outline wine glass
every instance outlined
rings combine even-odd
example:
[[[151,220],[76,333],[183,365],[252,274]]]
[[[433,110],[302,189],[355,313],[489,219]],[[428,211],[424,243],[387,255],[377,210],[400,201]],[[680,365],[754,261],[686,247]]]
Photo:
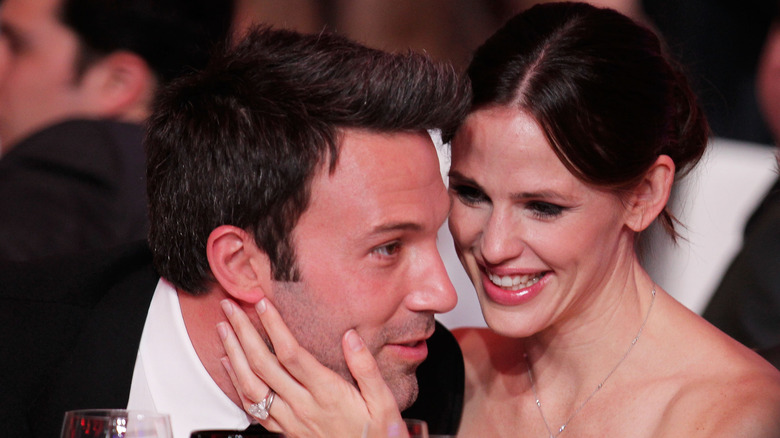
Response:
[[[87,410],[76,410],[66,412],[61,433],[61,438],[173,438],[169,415],[152,412],[117,409],[89,409]]]
[[[284,437],[283,434],[269,432],[265,433],[255,433],[243,431],[219,430],[204,430],[200,431],[194,431],[189,438],[255,438],[278,437]],[[429,438],[427,423],[423,420],[415,419],[404,419],[406,429],[410,438]],[[388,436],[400,436],[397,431],[388,430]]]
[[[429,438],[428,429],[427,423],[423,420],[415,419],[406,419],[405,417],[404,421],[406,425],[408,434],[410,438]]]
[[[233,430],[199,430],[191,433],[190,438],[284,438],[284,435],[280,433],[268,432],[252,432]]]

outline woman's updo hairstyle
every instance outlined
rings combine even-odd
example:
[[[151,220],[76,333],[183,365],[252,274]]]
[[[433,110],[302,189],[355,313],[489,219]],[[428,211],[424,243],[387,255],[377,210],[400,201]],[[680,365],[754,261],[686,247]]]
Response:
[[[574,175],[585,183],[618,191],[635,186],[660,155],[667,155],[675,162],[678,178],[688,172],[703,154],[709,137],[709,127],[685,76],[665,54],[657,36],[650,30],[613,10],[597,8],[583,3],[548,3],[535,6],[511,19],[477,50],[468,69],[473,91],[472,111],[493,106],[511,106],[526,111],[537,120],[558,157]],[[673,217],[665,207],[659,219],[673,238],[677,237]]]

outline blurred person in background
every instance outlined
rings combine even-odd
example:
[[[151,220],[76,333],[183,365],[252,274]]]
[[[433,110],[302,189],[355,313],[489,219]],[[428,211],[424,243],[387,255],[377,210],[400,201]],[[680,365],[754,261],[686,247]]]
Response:
[[[234,1],[186,0],[3,0],[0,9],[0,183],[0,259],[19,260],[112,246],[146,237],[148,226],[144,177],[143,125],[157,90],[173,78],[204,65],[213,45],[228,37],[233,19]]]
[[[739,2],[723,0],[641,0],[643,8],[653,25],[662,35],[668,50],[685,65],[694,90],[706,114],[715,137],[739,140],[766,145],[772,142],[771,132],[761,116],[761,108],[755,97],[756,74],[762,48],[772,20],[776,0],[747,0]]]
[[[730,265],[702,315],[722,330],[747,346],[756,349],[780,369],[780,179],[774,184],[750,217],[744,229],[742,246]],[[774,136],[776,144],[780,144],[780,13],[780,3],[763,50],[757,76],[757,97],[766,122]]]

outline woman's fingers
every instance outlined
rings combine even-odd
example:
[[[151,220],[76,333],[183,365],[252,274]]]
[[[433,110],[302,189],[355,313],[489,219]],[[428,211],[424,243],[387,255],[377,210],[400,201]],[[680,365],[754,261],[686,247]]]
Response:
[[[390,389],[382,376],[375,359],[365,345],[362,339],[355,330],[348,330],[342,340],[342,346],[347,364],[353,377],[357,383],[368,410],[372,418],[380,419],[382,423],[389,424],[401,421],[401,416],[395,399]]]
[[[305,436],[358,436],[362,429],[370,438],[393,436],[387,433],[393,430],[392,423],[403,424],[395,399],[381,375],[375,360],[355,330],[350,330],[349,334],[354,336],[344,336],[342,348],[349,348],[355,353],[346,357],[348,366],[355,367],[352,371],[361,391],[365,388],[369,395],[363,394],[342,377],[323,365],[307,351],[300,346],[282,320],[280,315],[273,305],[265,299],[257,307],[259,317],[273,345],[280,363],[306,388],[317,402],[319,408],[305,413],[292,402],[291,410],[296,412]],[[365,423],[367,428],[363,429]]]
[[[267,392],[269,388],[254,372],[232,328],[227,323],[218,323],[217,330],[221,339],[227,355],[227,363],[223,359],[223,364],[228,372],[237,391],[241,397],[252,401],[261,399]]]
[[[281,316],[269,300],[264,298],[257,304],[256,309],[261,322],[273,346],[277,359],[290,375],[310,390],[315,397],[322,395],[320,390],[325,390],[325,395],[330,394],[330,388],[322,384],[322,378],[336,374],[323,365],[312,355],[300,345],[283,320]]]
[[[352,330],[343,338],[342,343],[348,365],[362,393],[332,370],[324,366],[298,343],[275,308],[267,299],[262,299],[255,308],[273,349],[273,354],[241,307],[229,301],[223,301],[223,308],[232,328],[223,322],[217,326],[229,359],[222,361],[238,393],[245,410],[253,412],[252,405],[260,402],[267,396],[269,386],[277,395],[270,409],[270,418],[260,421],[268,428],[280,426],[290,436],[330,437],[335,436],[359,436],[364,424],[368,423],[368,436],[394,436],[387,433],[395,429],[390,425],[403,424],[394,397],[384,381],[375,360],[356,332]]]
[[[278,359],[288,372],[307,388],[315,398],[325,403],[342,403],[346,401],[332,385],[323,385],[324,378],[335,373],[323,366],[312,355],[302,348],[286,326],[277,310],[267,299],[263,299],[257,306],[258,315],[273,345]],[[370,415],[384,424],[402,421],[395,398],[383,378],[373,356],[355,330],[349,330],[342,339],[342,346],[347,364],[360,390],[360,394],[355,394],[362,398]],[[346,384],[342,379],[338,378],[336,382]]]
[[[242,405],[245,411],[249,412],[251,404],[261,401],[261,398],[248,397],[242,393],[241,387],[241,383],[234,370],[228,357],[225,357],[220,360],[222,364],[229,376],[241,399]],[[263,426],[267,429],[272,430],[281,430],[280,426],[270,414],[268,418],[262,421]],[[280,397],[275,397],[272,407],[275,414],[279,414],[281,402]]]
[[[229,347],[228,355],[233,362],[234,368],[242,364],[235,361],[232,353],[238,358],[243,359],[242,363],[247,363],[257,375],[265,381],[272,383],[268,378],[270,373],[273,369],[272,364],[278,364],[277,359],[259,335],[256,329],[242,309],[230,300],[223,300],[221,304],[223,311],[228,319],[237,338],[240,345],[230,342],[236,338],[229,337],[223,341],[227,350]],[[224,335],[220,331],[220,336]]]
[[[219,323],[217,329],[228,357],[228,361],[223,363],[242,401],[244,408],[248,411],[251,404],[258,403],[266,397],[270,387],[278,394],[271,411],[277,424],[283,425],[287,420],[292,421],[292,416],[284,417],[286,403],[278,403],[283,400],[296,400],[300,403],[308,403],[310,397],[307,392],[279,363],[245,313],[233,303],[227,300],[222,302],[223,309],[231,324]],[[268,426],[267,420],[262,423]]]
[[[392,392],[383,378],[374,357],[366,347],[363,341],[355,330],[350,330],[343,336],[342,344],[347,364],[353,377],[357,383],[373,422],[364,425],[363,438],[403,438],[409,436]]]

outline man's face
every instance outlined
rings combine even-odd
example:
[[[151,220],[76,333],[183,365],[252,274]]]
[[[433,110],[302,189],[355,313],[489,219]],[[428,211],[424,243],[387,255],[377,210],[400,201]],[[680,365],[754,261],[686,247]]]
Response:
[[[0,9],[0,146],[4,152],[20,140],[47,126],[82,112],[84,95],[82,88],[76,78],[75,66],[79,45],[76,34],[59,22],[55,14],[60,0],[3,0]]]
[[[276,283],[273,300],[298,341],[325,365],[352,381],[341,348],[341,338],[348,329],[355,328],[374,356],[401,409],[408,407],[417,397],[416,367],[428,356],[425,341],[434,331],[433,314],[451,310],[458,301],[437,249],[436,236],[448,213],[449,199],[439,171],[437,155],[429,136],[424,133],[379,134],[348,129],[343,137],[338,164],[333,174],[321,169],[313,180],[310,204],[293,231],[293,240],[302,281],[293,283]]]

